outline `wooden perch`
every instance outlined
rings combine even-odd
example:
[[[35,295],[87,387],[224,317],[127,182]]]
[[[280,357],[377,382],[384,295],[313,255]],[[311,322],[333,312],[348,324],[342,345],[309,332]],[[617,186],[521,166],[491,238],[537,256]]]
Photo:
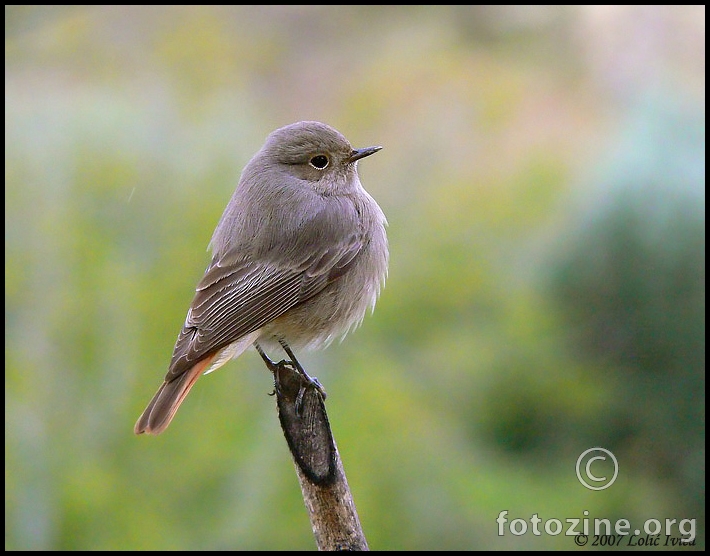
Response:
[[[304,385],[303,377],[288,363],[283,361],[274,368],[275,389],[279,419],[294,461],[303,496],[316,541],[319,550],[369,550],[356,510],[339,455],[330,427],[322,394],[311,384]]]

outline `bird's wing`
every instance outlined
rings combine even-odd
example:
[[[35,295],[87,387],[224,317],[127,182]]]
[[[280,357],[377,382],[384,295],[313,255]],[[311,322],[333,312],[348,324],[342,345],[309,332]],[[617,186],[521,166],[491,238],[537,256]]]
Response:
[[[199,361],[208,355],[236,341],[282,315],[290,309],[314,296],[330,283],[344,274],[362,249],[364,239],[358,234],[352,234],[326,248],[310,247],[297,261],[287,264],[271,260],[268,256],[255,260],[233,255],[214,260],[199,283],[185,322],[176,342],[166,381],[174,380],[190,369]]]

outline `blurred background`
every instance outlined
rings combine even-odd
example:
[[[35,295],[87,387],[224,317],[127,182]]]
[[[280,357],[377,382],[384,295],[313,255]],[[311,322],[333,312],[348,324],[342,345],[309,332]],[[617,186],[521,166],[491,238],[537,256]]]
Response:
[[[502,510],[512,519],[624,518],[639,529],[645,519],[696,519],[696,547],[705,547],[705,7],[109,7],[5,6],[5,549],[33,550],[315,549],[292,462],[277,421],[270,376],[253,350],[199,382],[165,435],[134,437],[132,426],[162,380],[194,289],[209,260],[207,245],[243,167],[274,128],[311,118],[336,126],[356,147],[383,145],[385,150],[360,164],[361,180],[389,217],[390,275],[376,310],[353,335],[323,352],[299,354],[306,369],[325,384],[330,420],[368,542],[373,549],[573,549],[569,536],[499,534],[496,519]],[[620,464],[614,486],[599,493],[585,489],[574,475],[577,456],[596,445],[612,451]]]

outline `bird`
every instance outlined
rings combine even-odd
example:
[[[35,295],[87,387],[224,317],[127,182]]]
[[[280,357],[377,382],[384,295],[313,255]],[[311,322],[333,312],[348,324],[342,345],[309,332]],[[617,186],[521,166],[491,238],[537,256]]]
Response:
[[[355,149],[339,131],[319,121],[300,121],[273,131],[242,171],[238,184],[210,240],[212,259],[199,283],[178,336],[164,381],[136,423],[133,432],[157,435],[165,430],[200,376],[214,371],[253,346],[272,371],[278,366],[266,354],[268,350],[283,349],[294,367],[324,394],[319,382],[307,376],[292,349],[321,349],[360,325],[368,309],[373,310],[387,277],[389,257],[385,214],[363,187],[357,172],[358,161],[381,150],[380,146]]]

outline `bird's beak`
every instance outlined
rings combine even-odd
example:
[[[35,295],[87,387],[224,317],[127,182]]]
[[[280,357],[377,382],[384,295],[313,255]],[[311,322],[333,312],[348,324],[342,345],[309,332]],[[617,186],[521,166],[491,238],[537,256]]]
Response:
[[[373,146],[360,149],[353,150],[350,156],[347,160],[348,164],[354,162],[360,159],[371,155],[377,152],[383,148],[380,146]]]

